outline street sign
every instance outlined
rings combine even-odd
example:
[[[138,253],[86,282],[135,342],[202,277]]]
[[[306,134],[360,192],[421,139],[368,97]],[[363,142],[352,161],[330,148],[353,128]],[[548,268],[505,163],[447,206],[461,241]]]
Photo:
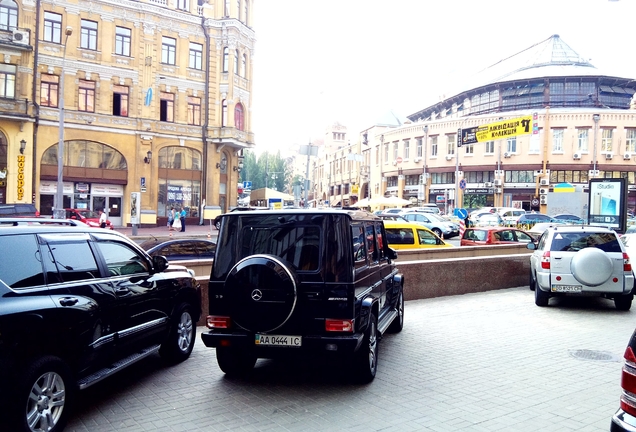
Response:
[[[146,179],[145,177],[141,177],[140,184],[141,191],[142,193],[147,191],[146,184]]]
[[[244,181],[243,184],[243,190],[244,192],[248,192],[251,191],[252,186],[252,182],[250,181]]]
[[[467,183],[465,179],[461,179],[459,183],[459,186],[461,190],[464,190],[466,187]]]
[[[461,219],[465,219],[468,217],[468,213],[466,209],[462,208],[458,208],[457,210],[456,208],[456,215]]]
[[[403,160],[402,157],[397,157],[396,162],[397,164],[401,164]]]

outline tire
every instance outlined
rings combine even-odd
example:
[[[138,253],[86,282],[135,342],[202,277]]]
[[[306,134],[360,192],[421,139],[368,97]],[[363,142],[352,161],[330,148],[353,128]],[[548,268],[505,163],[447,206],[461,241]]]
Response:
[[[21,431],[37,431],[42,430],[50,432],[62,431],[67,423],[76,390],[69,367],[57,357],[46,356],[37,359],[25,367],[17,381],[15,396],[8,411],[8,422],[11,426],[10,430]]]
[[[628,295],[623,295],[615,296],[614,299],[616,309],[622,311],[626,311],[630,310],[633,298],[633,294],[626,294]]]
[[[171,319],[169,336],[160,348],[160,354],[164,359],[170,363],[178,363],[184,361],[190,356],[194,346],[196,338],[196,324],[193,317],[192,308],[188,303],[182,303],[175,311]]]
[[[531,291],[535,291],[536,287],[536,281],[533,275],[532,270],[530,270],[529,283],[529,287]]]
[[[432,230],[438,237],[442,238],[442,234],[441,230],[437,228],[433,228]]]
[[[228,294],[228,302],[231,308],[230,313],[235,324],[242,328],[255,333],[264,332],[271,332],[283,326],[291,317],[296,307],[299,283],[292,265],[286,261],[271,255],[260,254],[247,257],[238,262],[229,273],[225,281],[225,288]]]
[[[536,305],[541,307],[548,306],[550,296],[549,293],[545,292],[538,287],[540,286],[535,286],[534,295],[535,293],[535,303]]]
[[[403,330],[404,318],[404,302],[403,287],[401,287],[397,302],[396,309],[398,314],[390,325],[388,331],[392,333],[398,333]]]
[[[354,371],[354,376],[357,382],[364,384],[369,383],[375,378],[377,372],[378,352],[378,346],[377,321],[375,314],[371,314],[370,318],[361,347],[354,355],[353,365]]]
[[[228,347],[216,347],[216,356],[219,367],[226,375],[238,377],[248,375],[253,369],[257,359],[255,354],[247,349],[243,349]]]

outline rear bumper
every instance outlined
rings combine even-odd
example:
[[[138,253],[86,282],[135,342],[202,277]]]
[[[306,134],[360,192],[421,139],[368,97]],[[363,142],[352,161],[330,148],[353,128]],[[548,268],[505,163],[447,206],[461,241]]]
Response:
[[[611,296],[616,295],[631,294],[634,286],[634,277],[631,275],[624,275],[624,284],[620,287],[623,289],[617,290],[620,284],[616,283],[616,289],[607,288],[607,283],[598,287],[584,286],[583,284],[581,293],[573,293],[574,295],[579,294],[604,295]],[[550,273],[537,272],[536,277],[538,286],[542,291],[551,292]],[[574,284],[581,284],[575,281]]]
[[[621,409],[620,409],[613,415],[610,430],[612,432],[636,432],[636,418],[625,412]]]
[[[255,344],[255,336],[251,333],[246,333],[209,331],[201,334],[202,340],[206,347],[213,347],[215,348],[220,346],[242,348],[255,348],[257,356],[262,357],[267,357],[277,353],[283,354],[293,352],[319,352],[352,353],[358,350],[362,343],[364,334],[360,333],[351,335],[328,336],[302,335],[302,346],[298,347],[270,346],[266,347]]]

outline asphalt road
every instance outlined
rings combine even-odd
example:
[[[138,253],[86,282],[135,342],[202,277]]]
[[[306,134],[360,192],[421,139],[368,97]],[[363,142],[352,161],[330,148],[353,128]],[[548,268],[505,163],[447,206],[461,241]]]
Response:
[[[259,360],[251,377],[239,380],[227,379],[217,366],[214,349],[206,348],[199,338],[190,360],[172,367],[164,366],[158,357],[151,357],[83,392],[68,431],[341,431],[570,431],[607,431],[613,414],[619,403],[622,354],[636,323],[636,312],[616,312],[612,301],[595,298],[571,299],[552,299],[548,308],[534,306],[533,294],[526,286],[482,293],[406,302],[404,331],[386,336],[381,340],[378,375],[373,383],[361,386],[350,383],[344,368],[337,364],[323,365],[314,360],[292,361]]]

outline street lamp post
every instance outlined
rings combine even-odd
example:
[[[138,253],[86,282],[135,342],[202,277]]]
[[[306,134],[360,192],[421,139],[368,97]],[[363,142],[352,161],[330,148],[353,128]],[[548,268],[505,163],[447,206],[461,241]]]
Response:
[[[63,201],[63,178],[64,156],[64,92],[65,70],[65,60],[68,37],[72,34],[73,30],[72,27],[68,26],[65,31],[65,37],[62,60],[61,66],[59,90],[59,118],[58,141],[58,162],[57,183],[55,209],[53,217],[56,219],[65,219],[65,213]]]
[[[428,134],[429,129],[428,125],[423,126],[424,137],[424,141],[422,150],[423,152],[423,160],[422,183],[422,200],[424,203],[428,203],[428,197],[426,187],[428,183],[427,180],[427,174],[426,170],[427,164],[427,156]]]
[[[594,131],[593,154],[593,172],[592,177],[596,177],[597,167],[597,144],[598,128],[598,124],[600,119],[600,115],[599,114],[595,114],[593,115],[594,127]]]

